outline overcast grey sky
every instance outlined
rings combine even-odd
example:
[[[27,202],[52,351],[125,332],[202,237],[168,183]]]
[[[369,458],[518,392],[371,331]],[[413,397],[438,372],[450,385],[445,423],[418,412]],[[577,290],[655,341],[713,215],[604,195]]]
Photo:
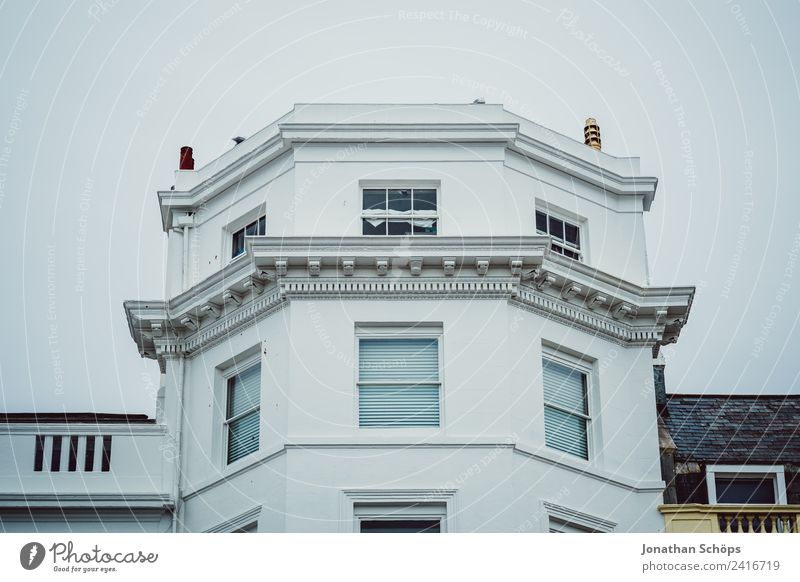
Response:
[[[155,191],[172,185],[180,145],[191,144],[201,166],[229,148],[234,135],[250,135],[301,102],[470,102],[479,96],[559,132],[582,140],[583,119],[594,115],[601,125],[604,152],[641,157],[643,170],[660,178],[656,200],[645,222],[653,285],[694,284],[699,288],[689,322],[678,344],[666,349],[668,390],[675,392],[799,393],[800,195],[795,177],[800,158],[798,119],[800,93],[795,65],[800,53],[798,2],[765,3],[712,0],[693,5],[685,2],[298,2],[287,8],[246,1],[145,3],[122,0],[82,0],[69,3],[8,1],[0,3],[0,241],[2,250],[2,331],[0,335],[0,409],[11,411],[120,411],[153,413],[159,370],[153,361],[140,359],[124,320],[123,299],[163,297],[164,244]]]

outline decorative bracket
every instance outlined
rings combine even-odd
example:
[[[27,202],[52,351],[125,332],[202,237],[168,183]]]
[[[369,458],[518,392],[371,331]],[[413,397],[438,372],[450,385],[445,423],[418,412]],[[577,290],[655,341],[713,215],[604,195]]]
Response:
[[[612,314],[613,317],[618,320],[622,320],[627,317],[633,316],[635,312],[635,307],[629,303],[623,302],[615,307]]]
[[[389,262],[387,258],[377,258],[375,262],[377,274],[380,276],[384,276],[387,275]]]
[[[511,275],[516,276],[521,275],[523,265],[523,261],[520,259],[511,258],[510,261],[510,267]]]
[[[556,279],[555,275],[543,270],[536,270],[534,277],[534,282],[537,289],[541,290],[555,283]]]
[[[251,277],[243,282],[243,286],[247,289],[251,289],[255,295],[259,295],[263,292],[264,286],[262,282],[258,279],[254,277]]]
[[[316,277],[320,276],[321,264],[321,260],[318,258],[308,258],[308,270],[309,276]]]
[[[561,291],[561,297],[566,300],[570,299],[569,298],[577,296],[582,290],[581,286],[574,282],[567,282],[563,287]]]
[[[488,271],[489,265],[489,258],[477,258],[476,261],[476,268],[478,276],[485,276]]]
[[[655,318],[656,324],[660,324],[664,323],[668,314],[668,312],[666,308],[662,308],[664,309],[657,309],[655,312]]]
[[[288,261],[285,259],[275,259],[276,276],[284,276],[287,274],[288,266]]]
[[[240,293],[237,292],[230,289],[226,289],[228,290],[223,291],[222,298],[224,303],[232,303],[238,306],[241,304],[242,297]]]
[[[219,318],[221,311],[219,306],[213,303],[209,302],[201,306],[200,309],[201,314],[209,314],[216,319]]]
[[[153,338],[157,338],[162,337],[164,332],[163,327],[161,322],[152,322],[150,331]]]
[[[595,292],[587,297],[586,303],[586,307],[592,310],[595,310],[600,308],[607,304],[608,300],[607,296],[602,294],[599,292]]]
[[[344,276],[351,277],[354,273],[355,259],[351,257],[347,258],[342,258],[341,261],[342,269]]]
[[[183,317],[180,320],[181,325],[196,330],[199,328],[199,323],[196,317],[188,314]]]
[[[420,276],[422,273],[422,267],[423,261],[422,257],[412,257],[409,259],[409,263],[410,271],[412,276]]]
[[[445,276],[450,276],[454,275],[455,269],[455,258],[447,257],[442,259],[442,263]]]

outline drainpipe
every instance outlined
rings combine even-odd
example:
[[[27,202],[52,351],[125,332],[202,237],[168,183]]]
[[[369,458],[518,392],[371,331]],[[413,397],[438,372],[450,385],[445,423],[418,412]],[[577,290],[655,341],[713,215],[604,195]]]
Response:
[[[181,292],[186,290],[189,286],[189,240],[191,229],[194,225],[194,216],[192,212],[187,212],[176,217],[175,223],[172,230],[181,233],[182,237],[181,270],[180,268],[181,280]]]
[[[189,237],[190,227],[188,224],[184,224],[182,228],[183,240],[182,279],[183,282],[182,287],[184,291],[188,288],[188,273]]]
[[[172,524],[172,533],[177,533],[180,516],[182,510],[181,493],[181,481],[183,473],[182,466],[182,428],[184,412],[183,409],[184,389],[186,372],[185,371],[186,362],[185,358],[182,354],[180,357],[181,368],[180,381],[177,393],[178,398],[177,405],[177,417],[175,438],[176,444],[176,463],[175,478],[173,486],[173,498],[175,501]]]

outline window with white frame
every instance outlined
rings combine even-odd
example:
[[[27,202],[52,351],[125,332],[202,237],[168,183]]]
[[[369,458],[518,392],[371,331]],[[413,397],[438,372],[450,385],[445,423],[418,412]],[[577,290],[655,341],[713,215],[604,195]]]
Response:
[[[543,508],[547,518],[548,531],[551,533],[606,533],[615,531],[617,524],[608,520],[548,501],[543,501]]]
[[[246,237],[263,236],[266,234],[266,216],[261,216],[239,229],[233,232],[231,238],[231,258],[237,257],[245,252],[245,241]]]
[[[589,459],[589,431],[588,380],[589,370],[545,354],[543,363],[545,441],[547,446],[556,450],[574,455],[583,459]]]
[[[555,252],[576,260],[582,260],[581,245],[581,230],[579,224],[552,215],[547,212],[540,210],[536,210],[536,229],[538,233],[548,235],[552,238],[552,243],[551,247]]]
[[[354,512],[357,523],[357,531],[361,533],[439,533],[443,532],[446,515],[446,505],[439,503],[395,503],[391,504],[354,504]]]
[[[560,520],[554,518],[550,518],[549,523],[549,533],[593,533],[593,530],[575,525],[571,523]]]
[[[786,504],[786,492],[784,466],[743,465],[707,465],[706,470],[706,479],[710,504]]]
[[[441,389],[439,344],[440,336],[396,333],[384,336],[372,333],[358,336],[358,377],[357,382],[359,427],[435,427],[440,425],[440,407]]]
[[[259,449],[260,401],[261,397],[261,367],[259,362],[249,365],[245,365],[240,371],[236,371],[226,379],[226,414],[225,427],[226,457],[228,465]]]
[[[428,236],[437,234],[439,216],[437,202],[437,188],[399,187],[395,188],[362,188],[362,235],[409,236]]]

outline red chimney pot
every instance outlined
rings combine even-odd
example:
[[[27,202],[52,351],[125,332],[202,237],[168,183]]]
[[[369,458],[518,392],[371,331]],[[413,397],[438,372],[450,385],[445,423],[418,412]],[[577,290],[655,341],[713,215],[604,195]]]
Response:
[[[186,146],[180,147],[180,157],[179,170],[194,170],[194,166],[193,151],[192,147]]]

